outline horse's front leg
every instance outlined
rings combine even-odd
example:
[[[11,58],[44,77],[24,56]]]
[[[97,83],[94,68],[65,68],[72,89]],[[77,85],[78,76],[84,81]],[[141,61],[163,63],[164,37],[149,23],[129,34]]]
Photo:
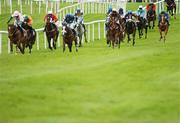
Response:
[[[76,52],[78,52],[78,39],[76,37],[75,42]]]
[[[48,45],[50,50],[52,50],[51,43],[51,38],[48,38]]]
[[[71,41],[68,45],[69,51],[70,52],[72,52],[72,43]]]
[[[135,38],[136,32],[134,32],[133,35],[133,47],[135,44]]]
[[[11,40],[10,42],[10,50],[12,54],[13,52],[13,44]]]
[[[65,41],[63,41],[63,53],[65,50]]]
[[[130,34],[126,34],[128,35],[128,44],[131,39],[130,38]]]
[[[161,42],[162,36],[162,32],[159,28],[160,36],[159,42],[160,40]]]

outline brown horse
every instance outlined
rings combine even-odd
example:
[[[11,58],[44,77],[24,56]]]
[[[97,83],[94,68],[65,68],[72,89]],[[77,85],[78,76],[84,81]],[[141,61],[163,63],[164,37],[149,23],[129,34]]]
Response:
[[[149,9],[147,12],[147,16],[146,16],[149,28],[150,30],[151,28],[152,27],[153,30],[155,26],[156,17],[156,13],[153,9],[151,5]],[[153,21],[153,26],[151,26],[151,21],[152,23]]]
[[[115,46],[115,44],[118,44],[118,48],[120,48],[120,44],[123,38],[122,37],[122,33],[123,35],[122,30],[122,26],[121,28],[120,24],[117,23],[115,18],[113,16],[111,19],[110,17],[109,30],[108,28],[106,36],[107,40],[107,45],[108,43],[110,48],[112,42],[112,48],[116,47]]]
[[[136,29],[136,25],[134,21],[132,19],[128,19],[126,23],[126,33],[128,37],[128,44],[130,40],[131,42],[130,34],[132,34],[133,40],[133,44],[132,44],[134,47],[135,43]]]
[[[18,47],[23,55],[24,53],[25,47],[28,39],[27,38],[27,34],[25,34],[25,37],[24,35],[20,30],[19,28],[21,27],[16,27],[16,26],[12,24],[8,24],[8,37],[10,40],[10,50],[12,54],[13,50],[13,44],[17,45],[16,46],[16,51],[17,53],[17,49]],[[27,33],[28,32],[23,32],[26,33]]]
[[[136,22],[139,34],[139,38],[142,38],[144,30],[145,30],[145,38],[147,38],[147,34],[148,26],[146,23],[147,22],[146,19],[145,19],[142,17],[138,16],[137,19],[139,21]]]
[[[47,20],[46,24],[45,29],[46,34],[49,46],[49,49],[53,50],[53,48],[56,49],[56,45],[57,39],[59,35],[59,32],[57,28],[56,30],[56,25],[55,24],[50,22],[50,19],[52,18],[48,17]]]
[[[31,53],[32,47],[35,42],[36,38],[36,32],[32,27],[25,23],[24,22],[23,27],[27,32],[28,41],[27,42],[26,47],[29,47],[29,53]]]
[[[173,15],[175,20],[176,18],[176,4],[174,2],[170,2],[168,3],[167,1],[167,11],[172,17]]]
[[[160,42],[162,38],[164,38],[164,42],[165,44],[166,37],[168,30],[168,24],[166,20],[165,21],[165,16],[163,13],[161,16],[161,20],[159,25],[160,39],[159,38]],[[163,33],[164,31],[164,35],[163,37]]]
[[[62,28],[63,42],[63,53],[65,50],[65,46],[67,43],[69,50],[69,52],[72,52],[72,46],[74,40],[76,48],[76,53],[78,50],[78,38],[71,28],[66,25],[68,24],[62,24]]]

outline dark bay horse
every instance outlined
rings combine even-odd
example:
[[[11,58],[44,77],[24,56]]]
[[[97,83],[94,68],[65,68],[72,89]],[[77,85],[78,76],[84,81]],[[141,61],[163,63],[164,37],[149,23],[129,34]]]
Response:
[[[8,24],[8,37],[10,40],[10,50],[12,54],[13,50],[13,44],[17,45],[16,46],[16,51],[17,53],[17,49],[18,47],[20,51],[23,55],[24,53],[25,47],[27,43],[28,39],[27,34],[27,32],[23,32],[26,33],[25,35],[21,32],[19,28],[21,27],[17,27],[13,24]]]
[[[165,43],[166,37],[168,30],[168,24],[166,20],[165,21],[165,16],[163,13],[161,16],[161,20],[159,25],[160,39],[159,38],[160,42],[162,38],[164,39],[164,43]],[[164,36],[163,34],[164,32]]]
[[[128,44],[131,39],[130,38],[130,34],[132,34],[133,38],[133,44],[132,44],[134,47],[135,41],[136,29],[136,25],[134,21],[132,19],[128,19],[126,23],[126,33],[128,37]]]
[[[77,24],[76,22],[75,28],[77,35],[79,38],[79,47],[83,46],[82,45],[82,39],[84,33],[85,41],[87,44],[86,33],[86,32],[84,28],[83,29],[82,21],[79,19],[77,19]]]
[[[112,48],[116,47],[115,46],[115,44],[118,44],[118,48],[120,48],[120,42],[121,44],[120,36],[122,33],[122,29],[120,32],[121,26],[120,28],[120,24],[117,23],[115,19],[115,17],[111,17],[113,18],[110,18],[109,29],[108,28],[106,36],[107,40],[107,45],[108,43],[110,48],[112,42]]]
[[[46,23],[45,30],[48,42],[49,46],[49,49],[53,50],[53,48],[56,49],[56,44],[59,34],[59,32],[57,28],[56,30],[56,25],[55,24],[50,22],[50,17],[47,17],[47,22]]]
[[[172,17],[173,15],[175,20],[176,18],[176,3],[174,2],[172,2],[168,0],[167,3],[167,11]],[[168,1],[169,1],[169,2],[168,3]]]
[[[63,42],[63,53],[65,50],[65,46],[67,43],[69,50],[69,52],[73,52],[72,51],[73,40],[75,42],[76,50],[77,53],[78,49],[78,38],[71,28],[66,25],[68,24],[63,24],[62,27]]]
[[[23,27],[27,32],[28,41],[27,42],[26,47],[29,47],[29,53],[31,53],[32,47],[36,40],[36,33],[35,29],[34,29],[26,23],[25,24],[24,22]]]
[[[145,23],[147,23],[145,19],[143,19],[143,17],[138,16],[137,19],[139,21],[136,22],[137,24],[139,34],[139,38],[142,38],[144,30],[145,30],[145,38],[147,38],[147,33],[148,25]]]
[[[150,30],[151,28],[152,27],[153,30],[155,26],[156,17],[156,13],[153,9],[151,5],[148,11],[147,10],[147,15],[146,16],[149,28]],[[151,27],[151,21],[153,24]]]

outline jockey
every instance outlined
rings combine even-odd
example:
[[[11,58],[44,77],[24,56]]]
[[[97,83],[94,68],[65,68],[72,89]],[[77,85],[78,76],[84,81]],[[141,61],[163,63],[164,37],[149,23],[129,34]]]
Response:
[[[155,17],[156,15],[156,5],[152,2],[150,3],[146,6],[147,13],[150,9],[151,6],[154,13]]]
[[[161,16],[164,15],[165,15],[165,19],[169,27],[170,23],[169,25],[169,16],[167,12],[163,11],[159,14],[158,19],[158,27],[159,27],[161,20]]]
[[[120,16],[114,7],[113,9],[109,16],[110,18],[114,17],[116,21],[116,23],[120,24],[119,23],[119,20]]]
[[[64,24],[68,24],[66,25],[71,28],[75,35],[76,35],[76,32],[74,28],[75,25],[74,24],[75,18],[76,17],[71,14],[66,14],[63,20],[62,25]]]
[[[146,6],[146,10],[149,11],[150,9],[151,6],[154,12],[155,10],[156,12],[156,5],[152,2],[151,2]]]
[[[28,25],[28,26],[32,28],[32,24],[33,22],[32,17],[27,15],[23,15],[24,21],[24,23]]]
[[[110,22],[110,19],[114,17],[117,24],[119,25],[120,23],[119,22],[120,16],[114,7],[112,10],[112,12],[110,12],[110,13],[106,20],[106,30],[108,30],[108,26]]]
[[[14,12],[11,16],[7,23],[8,23],[14,18],[15,19],[14,24],[15,26],[19,28],[22,34],[23,34],[23,31],[25,31],[22,26],[24,19],[22,15],[19,11],[15,10],[17,11],[14,11]]]
[[[57,32],[58,30],[59,23],[58,18],[54,13],[53,15],[52,11],[48,11],[48,13],[44,18],[44,22],[47,22],[47,18],[50,17],[50,23],[54,24],[52,25],[56,28]],[[45,26],[45,28],[46,28],[46,27]],[[45,32],[45,29],[44,30]]]
[[[118,14],[122,17],[120,18],[124,18],[124,13],[123,8],[120,8],[118,12],[120,13]]]
[[[108,15],[112,12],[112,8],[110,7],[107,12],[106,15],[106,16],[110,16]]]
[[[81,22],[80,22],[82,25],[84,29],[85,32],[86,30],[84,23],[83,13],[80,8],[78,8],[75,13],[74,16],[75,16],[75,20],[76,22],[80,19]]]
[[[130,9],[125,16],[126,22],[130,20],[133,20],[137,18],[136,14],[134,14]],[[134,18],[133,19],[133,17],[134,17]]]
[[[139,16],[143,18],[144,20],[145,18],[145,10],[144,10],[142,5],[140,5],[137,11],[137,16]]]

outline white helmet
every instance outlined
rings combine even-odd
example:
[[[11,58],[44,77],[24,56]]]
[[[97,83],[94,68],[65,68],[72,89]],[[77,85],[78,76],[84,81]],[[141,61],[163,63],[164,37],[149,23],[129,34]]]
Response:
[[[19,17],[19,11],[15,10],[17,11],[14,11],[13,16],[17,17],[18,15]]]
[[[139,9],[142,9],[144,7],[141,5],[140,4]]]
[[[113,8],[112,11],[116,11],[116,8]]]
[[[52,14],[53,12],[52,11],[48,11],[48,14]]]

